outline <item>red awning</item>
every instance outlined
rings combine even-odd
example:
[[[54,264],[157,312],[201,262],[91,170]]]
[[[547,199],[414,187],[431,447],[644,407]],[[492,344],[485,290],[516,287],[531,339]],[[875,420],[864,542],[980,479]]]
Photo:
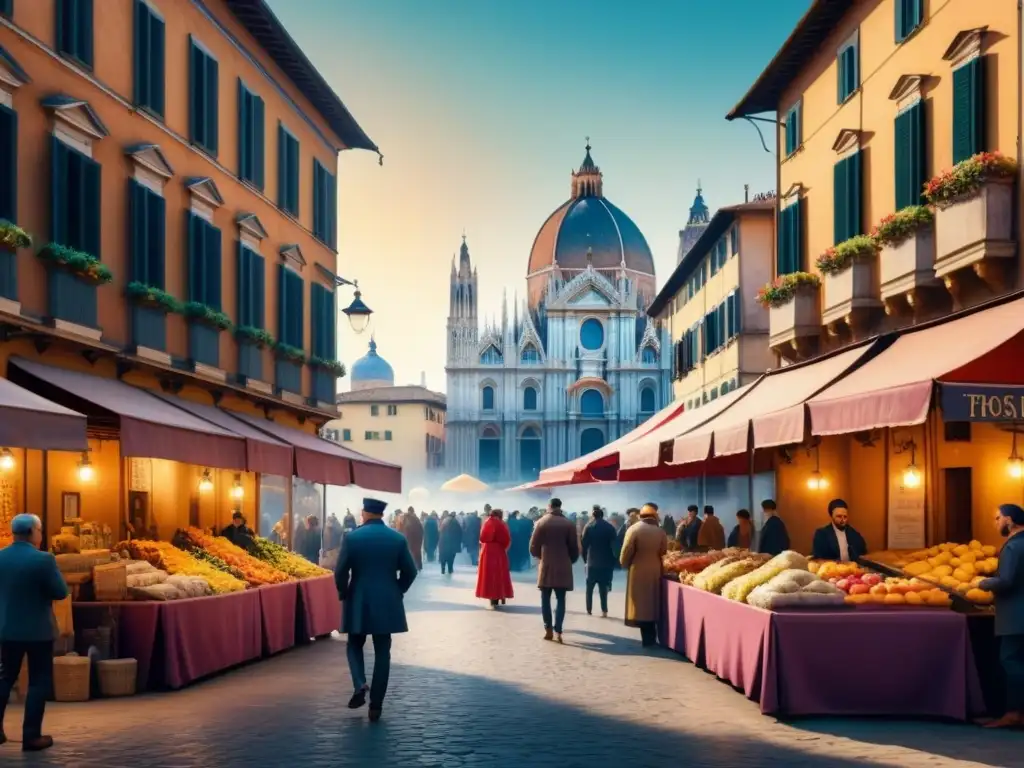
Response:
[[[245,440],[237,434],[195,416],[162,400],[151,393],[118,380],[51,366],[16,357],[10,360],[9,375],[27,388],[48,398],[70,406],[96,421],[115,420],[119,428],[120,449],[122,456],[164,459],[208,467],[241,471],[246,469]]]
[[[230,410],[230,415],[275,438],[291,445],[294,450],[294,475],[311,482],[342,486],[353,484],[367,489],[393,493],[401,493],[401,467],[374,459],[312,434],[271,421],[236,412]]]
[[[754,390],[714,418],[674,440],[672,464],[676,465],[706,460],[711,449],[716,457],[747,453],[749,446],[749,436],[752,423],[757,448],[803,442],[804,436],[804,415],[805,401],[844,374],[872,349],[873,343],[866,344],[805,364],[781,368],[765,375]]]
[[[167,402],[215,425],[238,435],[245,439],[246,453],[246,471],[258,472],[287,477],[292,474],[294,464],[292,448],[290,444],[280,441],[240,420],[221,409],[214,406],[192,402],[179,397],[162,393],[151,393]]]
[[[630,471],[657,467],[660,463],[661,447],[662,442],[671,441],[712,419],[757,388],[761,378],[751,384],[728,393],[698,408],[684,412],[680,416],[637,440],[633,441],[620,452],[619,463],[620,471]],[[704,458],[708,457],[705,450]]]
[[[45,399],[5,379],[0,378],[0,448],[16,447],[42,450],[79,451],[87,450],[86,416]]]
[[[915,425],[925,422],[930,407],[934,382],[938,380],[983,383],[1024,384],[1024,297],[944,321],[904,331],[883,351],[852,373],[808,400],[812,432],[817,435],[845,434],[878,428]]]
[[[588,472],[589,468],[606,463],[613,464],[616,457],[623,446],[656,429],[676,417],[684,411],[684,404],[675,402],[670,404],[633,430],[602,447],[588,454],[556,466],[541,471],[538,480],[519,488],[547,488],[565,485],[587,483],[597,481]]]

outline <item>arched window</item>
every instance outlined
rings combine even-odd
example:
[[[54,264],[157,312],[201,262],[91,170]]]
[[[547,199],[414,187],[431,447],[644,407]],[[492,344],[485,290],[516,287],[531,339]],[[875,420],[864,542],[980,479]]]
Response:
[[[521,478],[528,479],[537,478],[542,468],[541,462],[542,446],[540,434],[536,427],[530,426],[522,431],[519,441],[519,466]]]
[[[480,358],[480,363],[488,365],[500,365],[502,362],[502,358],[500,353],[493,345],[488,347],[482,354]]]
[[[523,348],[521,355],[521,362],[524,364],[540,364],[540,356],[536,347],[531,344],[529,344]]]
[[[482,387],[482,409],[486,411],[494,410],[495,404],[495,395],[494,388],[489,385]]]
[[[500,449],[500,434],[496,428],[489,426],[483,432],[479,440],[478,476],[483,480],[497,480],[501,474]]]
[[[601,430],[596,428],[588,428],[582,431],[580,438],[580,456],[586,455],[604,446],[605,444],[604,436]]]
[[[584,349],[592,351],[601,349],[604,343],[604,328],[600,321],[594,318],[588,318],[582,324],[580,328],[580,344]]]
[[[640,393],[640,411],[644,413],[651,413],[655,411],[655,393],[653,387],[644,387]]]
[[[528,411],[533,411],[537,410],[537,403],[538,399],[536,387],[528,386],[523,389],[523,410]]]
[[[723,395],[727,394],[730,390],[730,386],[729,382],[723,382],[719,388],[719,394]]]
[[[653,347],[648,345],[643,348],[641,354],[641,359],[642,363],[655,364],[658,362],[658,354]]]
[[[604,398],[601,392],[595,389],[588,389],[581,394],[580,401],[580,411],[583,416],[597,416],[599,417],[604,415]]]

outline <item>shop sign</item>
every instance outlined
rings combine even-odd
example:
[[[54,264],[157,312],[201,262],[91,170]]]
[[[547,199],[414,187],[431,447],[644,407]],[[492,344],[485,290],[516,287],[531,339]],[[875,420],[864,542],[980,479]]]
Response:
[[[1024,421],[1024,386],[967,384],[940,384],[942,417],[946,422],[962,421],[979,422]]]

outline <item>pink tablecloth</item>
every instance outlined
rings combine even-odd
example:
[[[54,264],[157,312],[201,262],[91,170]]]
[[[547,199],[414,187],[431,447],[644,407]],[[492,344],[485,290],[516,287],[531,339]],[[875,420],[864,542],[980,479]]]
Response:
[[[341,605],[333,575],[299,581],[299,595],[300,601],[299,620],[297,629],[299,642],[308,642],[309,639],[328,635],[333,631],[341,629]]]
[[[157,644],[161,602],[119,602],[115,603],[73,603],[74,626],[83,628],[96,626],[106,620],[113,620],[117,626],[117,655],[122,658],[135,658],[138,664],[137,683],[139,691],[161,686],[160,671],[154,668],[153,657]]]
[[[283,584],[260,587],[258,591],[260,601],[262,636],[262,650],[265,655],[273,655],[294,646],[296,638],[296,618],[298,595],[298,582],[287,582]]]
[[[768,612],[664,580],[662,643],[685,654],[689,659],[745,692],[748,697],[759,702],[762,713],[788,715],[869,715],[936,716],[962,720],[985,710],[964,616],[948,611],[816,611]]]

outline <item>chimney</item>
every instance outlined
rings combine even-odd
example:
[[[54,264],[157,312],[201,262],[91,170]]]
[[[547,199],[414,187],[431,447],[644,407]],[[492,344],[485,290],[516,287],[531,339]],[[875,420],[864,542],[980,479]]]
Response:
[[[744,184],[744,202],[747,203],[749,202],[749,184]]]
[[[425,389],[427,385],[426,382],[426,378],[425,371],[421,371],[421,373],[420,386],[424,388]]]

